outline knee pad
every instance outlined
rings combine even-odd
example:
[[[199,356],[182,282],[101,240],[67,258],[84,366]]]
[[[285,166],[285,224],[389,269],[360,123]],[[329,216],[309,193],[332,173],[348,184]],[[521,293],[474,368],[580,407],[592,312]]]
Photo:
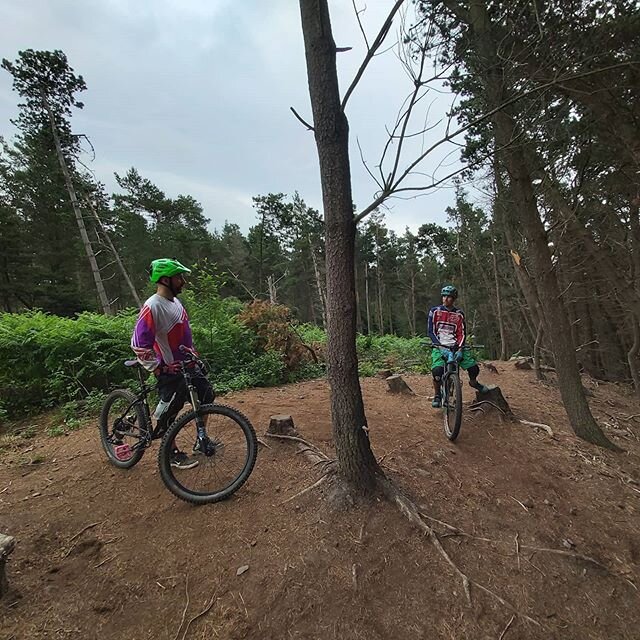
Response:
[[[434,367],[432,370],[432,374],[433,378],[437,381],[440,381],[444,373],[444,367],[442,366],[437,366],[439,367]]]

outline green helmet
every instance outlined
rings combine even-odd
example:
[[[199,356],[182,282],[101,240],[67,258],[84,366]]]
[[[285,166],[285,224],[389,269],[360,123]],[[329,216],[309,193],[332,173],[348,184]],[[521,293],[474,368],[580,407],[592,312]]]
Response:
[[[174,259],[165,258],[161,258],[152,261],[149,268],[150,278],[151,282],[156,283],[163,277],[171,277],[180,274],[190,274],[191,270],[183,265],[178,261]]]
[[[452,296],[453,298],[457,298],[458,294],[458,290],[452,285],[446,285],[442,287],[441,294],[444,298],[444,296]]]

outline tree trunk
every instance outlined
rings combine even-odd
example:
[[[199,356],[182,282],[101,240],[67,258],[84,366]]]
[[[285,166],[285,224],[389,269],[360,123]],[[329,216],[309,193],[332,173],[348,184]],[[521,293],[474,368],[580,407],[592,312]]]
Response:
[[[86,254],[90,264],[98,295],[103,311],[104,315],[114,315],[111,308],[93,249],[89,238],[87,232],[69,170],[66,163],[60,141],[53,114],[45,100],[44,104],[48,114],[56,149],[57,157],[63,173],[65,182]]]
[[[367,335],[371,335],[371,320],[370,307],[369,284],[369,273],[368,264],[369,263],[365,262],[365,287],[366,307],[367,329]]]
[[[317,258],[310,236],[308,236],[308,239],[313,266],[316,285],[318,296],[320,302],[323,327],[325,329],[327,325],[326,308],[326,297],[322,281],[320,270],[318,265]]]
[[[354,268],[356,227],[353,212],[348,143],[349,132],[347,119],[341,108],[336,65],[336,49],[332,34],[327,0],[300,0],[301,15],[309,89],[313,115],[314,131],[319,159],[326,233],[327,329],[327,348],[328,378],[331,390],[330,405],[339,474],[357,489],[365,493],[372,490],[381,471],[370,447],[367,424],[358,374],[356,346],[356,314]]]
[[[378,326],[380,335],[384,335],[385,331],[384,326],[383,297],[382,272],[381,270],[379,245],[378,241],[377,230],[376,231],[376,277],[377,293],[378,315]]]
[[[544,324],[540,319],[539,323],[536,338],[534,345],[533,358],[534,356],[534,367],[536,378],[539,380],[543,380],[544,376],[541,369],[541,356],[540,352],[541,350],[542,340],[544,332]]]
[[[492,251],[496,301],[496,310],[500,336],[500,360],[507,360],[507,354],[506,335],[502,310],[502,305],[498,272],[495,237],[492,231]]]
[[[411,276],[411,294],[410,317],[410,328],[412,337],[417,334],[416,317],[416,297],[415,286],[416,274],[414,269],[412,265]]]
[[[273,305],[277,304],[277,290],[273,275],[269,275],[267,278],[267,283],[269,296],[270,304]]]
[[[529,170],[526,164],[522,147],[511,142],[517,137],[513,117],[503,108],[493,118],[496,147],[501,150],[499,157],[503,158],[510,177],[511,190],[515,200],[515,212],[526,236],[536,275],[536,285],[541,305],[546,332],[549,337],[555,357],[561,396],[573,430],[578,437],[598,445],[614,448],[593,418],[584,393],[573,344],[570,338],[570,328],[554,269],[546,231],[538,211]],[[472,0],[469,7],[470,24],[481,62],[485,93],[489,108],[499,108],[506,96],[502,76],[502,64],[497,55],[491,32],[487,9],[487,0]]]
[[[85,196],[85,200],[90,208],[97,222],[98,226],[102,231],[105,238],[124,278],[135,301],[138,307],[142,307],[142,302],[132,281],[131,280],[121,259],[119,253],[116,249],[95,208],[89,197]]]

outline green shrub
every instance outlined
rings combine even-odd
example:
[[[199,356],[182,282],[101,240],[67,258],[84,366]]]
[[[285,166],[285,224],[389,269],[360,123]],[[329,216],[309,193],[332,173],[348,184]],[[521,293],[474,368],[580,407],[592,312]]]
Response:
[[[133,356],[129,344],[137,314],[136,310],[128,310],[111,317],[93,313],[83,313],[74,318],[63,318],[40,312],[16,314],[0,313],[0,425],[12,418],[45,408],[62,405],[63,424],[50,428],[51,435],[59,435],[78,427],[80,419],[98,414],[106,392],[118,385],[137,389],[137,377],[122,363]],[[287,309],[263,304],[245,305],[235,298],[219,298],[220,278],[213,273],[201,269],[181,297],[190,316],[195,346],[210,366],[210,378],[218,393],[252,387],[273,385],[321,377],[325,374],[325,365],[322,361],[326,346],[326,333],[321,328],[307,324],[294,326]],[[360,376],[371,376],[381,369],[427,373],[430,368],[430,349],[424,346],[421,338],[406,339],[395,336],[360,336],[356,338]],[[304,344],[313,346],[321,362],[313,362]]]

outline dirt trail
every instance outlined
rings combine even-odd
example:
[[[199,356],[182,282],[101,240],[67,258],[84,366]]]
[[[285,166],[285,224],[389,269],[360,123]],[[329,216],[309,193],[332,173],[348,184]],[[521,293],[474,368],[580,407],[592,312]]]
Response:
[[[612,454],[577,441],[571,436],[555,387],[536,382],[531,372],[514,370],[512,363],[495,363],[500,374],[483,373],[483,382],[500,385],[518,417],[551,425],[554,437],[525,425],[501,424],[494,419],[465,420],[459,440],[454,446],[443,437],[439,413],[430,409],[428,377],[410,375],[407,380],[420,396],[410,398],[387,395],[384,380],[362,380],[373,448],[390,476],[422,505],[424,513],[477,537],[447,535],[441,543],[463,571],[541,625],[529,623],[478,589],[472,589],[473,606],[468,608],[460,580],[433,547],[390,505],[381,500],[340,513],[327,509],[322,487],[290,502],[283,501],[315,481],[320,473],[308,465],[289,443],[269,441],[270,449],[261,448],[256,469],[247,484],[229,502],[196,508],[174,499],[163,486],[157,471],[154,447],[132,471],[113,470],[103,457],[94,424],[61,438],[37,437],[0,452],[0,529],[19,540],[8,569],[12,592],[0,602],[1,639],[182,639],[187,623],[213,600],[212,608],[189,626],[185,638],[369,638],[501,638],[579,639],[594,638],[639,639],[640,631],[640,573],[640,423],[629,417],[640,413],[638,402],[616,385],[585,383],[594,393],[591,406],[607,433],[626,453]],[[253,390],[226,395],[224,402],[240,408],[263,433],[272,413],[291,413],[304,436],[332,455],[327,384],[322,380],[275,388]],[[530,549],[553,549],[594,558],[598,564],[568,555]],[[250,568],[239,577],[236,570],[245,564]],[[188,590],[189,604],[179,633]]]

